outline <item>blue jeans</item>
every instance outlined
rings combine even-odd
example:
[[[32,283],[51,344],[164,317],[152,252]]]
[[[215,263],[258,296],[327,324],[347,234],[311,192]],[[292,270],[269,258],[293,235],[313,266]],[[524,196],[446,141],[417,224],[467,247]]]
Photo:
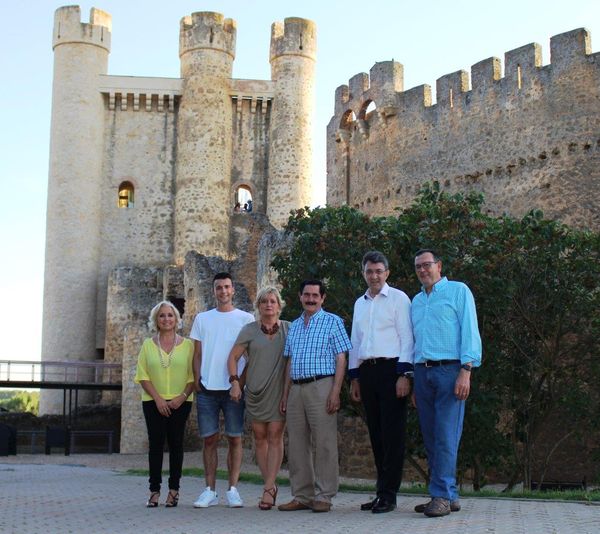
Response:
[[[197,406],[197,416],[199,432],[202,439],[213,435],[219,433],[219,412],[223,411],[225,426],[225,434],[230,437],[238,437],[242,435],[244,426],[244,402],[243,398],[238,402],[231,400],[228,390],[220,391],[202,390],[196,394]]]
[[[414,388],[420,425],[427,454],[430,473],[429,494],[433,497],[440,497],[453,501],[458,499],[458,492],[456,484],[456,470],[457,458],[464,418],[465,402],[457,399],[454,393],[455,382],[460,371],[460,360],[458,362],[439,366],[427,368],[423,365],[415,365],[414,376]]]

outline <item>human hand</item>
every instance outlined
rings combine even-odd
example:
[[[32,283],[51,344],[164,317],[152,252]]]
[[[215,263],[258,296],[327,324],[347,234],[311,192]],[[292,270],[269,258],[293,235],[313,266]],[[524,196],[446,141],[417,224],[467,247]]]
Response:
[[[360,402],[361,400],[360,389],[360,384],[358,379],[352,379],[350,386],[350,397],[353,402]]]
[[[171,409],[169,405],[168,401],[167,401],[161,397],[158,397],[155,401],[156,406],[160,414],[166,417],[169,417],[171,413]]]
[[[167,402],[170,408],[175,410],[179,408],[187,399],[184,394],[180,394]]]
[[[455,384],[454,393],[458,400],[465,400],[468,398],[470,391],[470,380],[471,372],[461,369],[456,380]]]
[[[233,381],[229,392],[230,396],[230,397],[233,401],[238,402],[241,400],[242,393],[240,385],[238,381]]]
[[[328,414],[332,414],[338,411],[340,407],[340,399],[339,392],[332,390],[328,396],[326,404],[326,410]]]
[[[411,389],[410,380],[404,376],[399,376],[396,382],[396,397],[401,398],[405,397],[409,395]]]
[[[279,409],[281,414],[284,415],[286,414],[287,406],[287,396],[282,396],[281,401],[280,399]]]

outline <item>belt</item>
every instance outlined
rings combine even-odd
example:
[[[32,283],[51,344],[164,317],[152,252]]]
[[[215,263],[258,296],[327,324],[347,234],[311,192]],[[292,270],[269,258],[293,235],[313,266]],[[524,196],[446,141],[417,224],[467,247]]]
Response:
[[[415,365],[424,366],[428,368],[441,366],[446,365],[460,363],[460,359],[445,359],[441,360],[427,360],[423,363],[418,363]]]
[[[364,360],[363,359],[361,364],[375,365],[392,362],[392,363],[396,364],[398,360],[398,358],[392,358],[378,357],[376,358],[369,358]]]
[[[330,377],[335,376],[333,375],[314,375],[316,376],[306,378],[298,379],[292,379],[292,383],[296,385],[309,383],[318,381],[319,380]]]

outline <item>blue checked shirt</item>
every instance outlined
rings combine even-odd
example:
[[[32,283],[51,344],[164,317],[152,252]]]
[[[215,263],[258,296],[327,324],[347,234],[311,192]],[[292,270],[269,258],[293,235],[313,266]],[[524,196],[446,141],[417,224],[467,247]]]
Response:
[[[411,309],[411,314],[415,343],[415,351],[414,364],[422,363],[426,360],[460,359],[461,363],[468,363],[477,368],[481,363],[482,346],[478,326],[474,298],[469,288],[463,283],[449,280],[445,276],[433,285],[431,292],[428,296],[424,289],[414,297]]]
[[[304,315],[292,322],[287,335],[284,351],[284,357],[291,357],[291,366],[290,375],[293,380],[312,377],[318,375],[334,375],[336,371],[336,356],[351,349],[352,345],[345,330],[342,319],[338,316],[325,311],[321,309],[310,318],[308,324],[304,325]]]

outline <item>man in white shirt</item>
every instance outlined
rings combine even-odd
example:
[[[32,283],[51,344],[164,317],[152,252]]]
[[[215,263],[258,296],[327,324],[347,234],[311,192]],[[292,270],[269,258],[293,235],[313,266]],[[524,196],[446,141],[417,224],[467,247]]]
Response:
[[[200,436],[203,440],[203,456],[206,484],[206,488],[194,503],[194,507],[201,508],[217,505],[219,501],[216,489],[216,475],[218,459],[217,450],[219,438],[219,412],[223,411],[228,448],[229,489],[226,493],[229,507],[240,507],[244,505],[236,488],[241,468],[242,456],[242,437],[244,418],[244,403],[232,401],[229,394],[230,378],[227,367],[228,356],[242,327],[255,320],[253,315],[234,307],[233,302],[234,288],[231,275],[227,273],[217,273],[213,280],[213,291],[218,306],[214,309],[200,313],[195,317],[190,336],[195,342],[193,368],[196,390],[198,425]],[[238,376],[243,372],[243,359],[239,359]]]
[[[414,354],[412,327],[410,313],[411,301],[405,293],[388,285],[386,281],[390,273],[387,257],[378,251],[370,251],[365,254],[362,261],[362,272],[369,289],[355,301],[351,338],[352,346],[349,357],[349,372],[351,380],[351,399],[357,402],[363,401],[377,473],[377,495],[374,500],[361,505],[361,510],[376,513],[390,512],[396,508],[396,497],[401,481],[403,467],[407,400],[411,388]]]

